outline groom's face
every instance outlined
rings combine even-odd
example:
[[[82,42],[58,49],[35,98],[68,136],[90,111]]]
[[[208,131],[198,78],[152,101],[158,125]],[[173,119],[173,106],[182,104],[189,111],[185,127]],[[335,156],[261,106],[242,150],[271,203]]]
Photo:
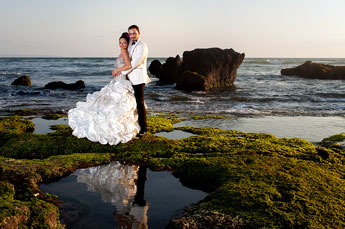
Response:
[[[134,29],[129,29],[128,31],[130,38],[131,41],[137,41],[139,39],[140,33],[136,30],[138,29],[132,28]]]

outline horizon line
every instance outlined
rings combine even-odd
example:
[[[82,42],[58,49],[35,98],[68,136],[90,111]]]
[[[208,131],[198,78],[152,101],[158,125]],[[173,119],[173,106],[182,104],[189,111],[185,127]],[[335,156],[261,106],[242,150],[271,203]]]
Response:
[[[6,56],[8,55],[1,56],[0,54],[0,58],[67,58],[65,59],[70,58],[117,58],[114,56],[51,56],[43,55],[45,56],[31,55],[18,56],[12,55]],[[267,58],[284,59],[290,58],[291,59],[345,59],[345,57],[266,57],[258,57],[246,56],[245,59],[248,58],[258,58],[263,59]],[[169,56],[151,57],[150,56],[147,58],[169,58]]]

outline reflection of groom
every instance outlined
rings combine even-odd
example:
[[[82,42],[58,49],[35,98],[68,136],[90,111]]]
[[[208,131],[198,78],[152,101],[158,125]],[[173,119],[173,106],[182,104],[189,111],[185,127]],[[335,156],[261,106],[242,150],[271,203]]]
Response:
[[[147,73],[147,62],[148,50],[147,46],[140,38],[140,31],[138,25],[132,25],[128,28],[128,32],[131,40],[128,49],[129,55],[131,59],[131,64],[132,68],[128,70],[122,72],[122,74],[127,75],[132,84],[135,93],[134,94],[136,99],[137,105],[138,118],[140,129],[140,131],[137,137],[141,137],[145,135],[147,130],[146,117],[146,110],[144,102],[144,93],[145,85],[151,81]]]

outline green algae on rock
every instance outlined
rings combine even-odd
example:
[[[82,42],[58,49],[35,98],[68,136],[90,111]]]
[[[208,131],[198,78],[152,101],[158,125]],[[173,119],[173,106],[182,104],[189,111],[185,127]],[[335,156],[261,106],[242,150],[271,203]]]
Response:
[[[38,115],[40,114],[45,110],[41,109],[30,109],[24,108],[22,109],[10,111],[16,114],[17,115],[23,116]]]
[[[270,134],[245,133],[240,131],[224,130],[208,127],[199,128],[191,127],[173,127],[173,124],[181,120],[177,116],[169,114],[158,114],[148,118],[148,135],[140,139],[115,146],[108,146],[73,137],[68,126],[58,125],[54,133],[43,135],[24,133],[13,134],[7,133],[0,135],[0,151],[2,156],[0,160],[0,176],[2,183],[3,200],[10,205],[11,201],[18,201],[19,206],[26,206],[29,210],[34,209],[30,201],[43,201],[49,204],[54,203],[54,198],[39,191],[38,184],[67,175],[78,168],[106,163],[112,160],[119,160],[123,163],[144,165],[154,170],[171,170],[185,185],[207,191],[210,195],[199,203],[186,210],[186,214],[176,220],[175,228],[181,228],[179,223],[188,222],[201,228],[229,228],[234,227],[265,228],[312,228],[335,227],[341,228],[345,226],[345,191],[345,164],[344,153],[330,148],[316,147],[308,141],[296,138],[278,138]],[[169,131],[178,129],[199,135],[184,139],[174,140],[152,135],[159,131]],[[23,225],[28,225],[28,222],[43,222],[45,217],[35,218],[31,213],[27,220],[23,219]],[[0,217],[0,221],[15,214],[14,210],[9,209]],[[11,158],[41,158],[43,159],[21,160]],[[10,192],[13,185],[16,194]],[[223,226],[216,222],[224,222]],[[26,215],[25,208],[21,208]],[[33,195],[39,193],[37,197]]]
[[[50,126],[51,131],[52,130],[56,130],[54,131],[56,132],[48,133],[48,135],[70,135],[72,134],[72,130],[69,126],[61,124],[57,125],[54,125]]]
[[[175,171],[175,175],[179,176],[185,184],[192,183],[194,188],[199,188],[210,192],[209,196],[199,205],[204,208],[224,212],[233,217],[240,216],[246,226],[252,227],[285,228],[299,227],[304,228],[321,228],[326,225],[340,227],[345,225],[342,214],[344,213],[345,197],[343,190],[345,184],[344,179],[344,165],[330,165],[326,163],[318,164],[312,161],[307,161],[294,158],[253,154],[249,152],[225,157],[217,157],[206,159],[189,159]],[[340,166],[342,171],[337,172]]]
[[[226,119],[233,118],[233,116],[227,115],[219,115],[213,114],[209,114],[207,115],[200,115],[194,116],[190,119],[195,120],[211,119]]]
[[[28,120],[23,120],[22,117],[18,116],[3,116],[5,117],[0,117],[0,134],[3,133],[11,133],[15,134],[28,133],[32,133],[34,130],[34,123]]]
[[[345,156],[345,133],[339,133],[341,134],[336,134],[327,138],[325,138],[320,142],[320,146],[321,145],[339,153],[343,153]]]
[[[163,131],[169,132],[174,130],[173,124],[177,123],[182,121],[184,119],[179,118],[176,114],[168,113],[164,113],[166,114],[159,114],[153,115],[148,117],[147,122],[147,127],[149,132],[153,134],[154,133],[160,132]]]
[[[36,158],[41,159],[56,155],[64,155],[76,153],[112,153],[117,152],[117,147],[108,145],[103,145],[99,143],[95,143],[91,142],[86,139],[79,139],[73,136],[64,133],[60,130],[58,133],[54,132],[51,134],[44,135],[36,134],[31,134],[7,135],[1,136],[0,141],[0,151],[2,156],[21,159],[19,158],[34,159]]]
[[[11,225],[15,228],[17,227],[44,228],[63,228],[59,222],[59,213],[58,209],[54,204],[54,198],[47,194],[41,192],[38,185],[44,181],[54,180],[63,177],[77,169],[87,167],[108,163],[111,161],[111,154],[79,154],[54,156],[43,160],[17,160],[0,157],[1,178],[0,187],[1,190],[0,205],[1,212],[0,217],[0,226]]]
[[[41,117],[44,119],[49,120],[57,120],[61,118],[66,118],[67,116],[62,114],[58,114],[57,113],[53,114],[47,114]]]
[[[327,138],[325,138],[321,141],[324,143],[331,142],[335,143],[333,142],[340,142],[345,140],[345,133],[339,133],[341,134],[336,134]]]

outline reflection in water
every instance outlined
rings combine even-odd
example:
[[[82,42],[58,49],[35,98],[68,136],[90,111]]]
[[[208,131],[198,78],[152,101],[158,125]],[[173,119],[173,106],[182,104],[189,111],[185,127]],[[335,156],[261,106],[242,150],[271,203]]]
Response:
[[[148,206],[144,198],[144,190],[146,178],[147,168],[134,165],[135,166],[130,166],[122,165],[118,162],[112,162],[112,163],[104,166],[81,169],[74,173],[77,177],[78,182],[86,183],[89,191],[100,192],[104,202],[112,203],[116,208],[114,215],[118,224],[118,228],[136,228],[143,229],[148,228],[147,221],[147,214]]]
[[[57,182],[40,185],[40,189],[45,192],[58,196],[62,203],[60,206],[60,219],[67,229],[112,229],[117,228],[160,229],[165,227],[171,219],[177,217],[182,214],[185,207],[204,198],[208,194],[201,191],[188,188],[182,185],[177,178],[167,171],[159,172],[155,172],[145,168],[134,165],[130,166],[122,165],[117,162],[112,162],[111,164],[84,169],[80,169],[76,171],[70,176],[63,178]]]

